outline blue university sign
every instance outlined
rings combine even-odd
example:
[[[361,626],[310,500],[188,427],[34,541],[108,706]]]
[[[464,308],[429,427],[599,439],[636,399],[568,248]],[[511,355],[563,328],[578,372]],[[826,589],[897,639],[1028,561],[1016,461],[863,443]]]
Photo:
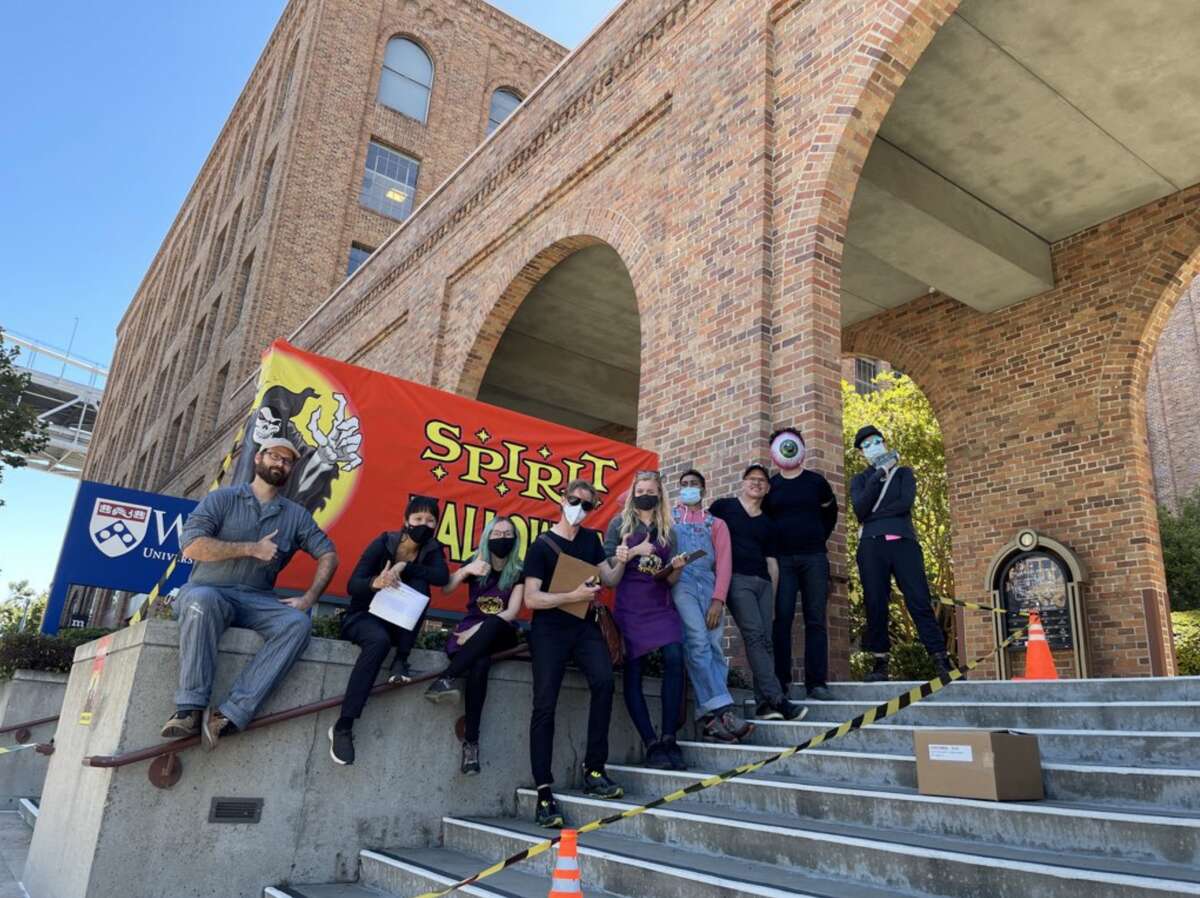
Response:
[[[149,592],[179,549],[178,541],[184,520],[197,503],[192,500],[129,489],[83,480],[78,490],[56,569],[42,629],[46,633],[57,632],[68,590],[71,585],[116,589],[138,593]],[[164,592],[184,584],[190,574],[191,564],[186,561],[178,565]]]

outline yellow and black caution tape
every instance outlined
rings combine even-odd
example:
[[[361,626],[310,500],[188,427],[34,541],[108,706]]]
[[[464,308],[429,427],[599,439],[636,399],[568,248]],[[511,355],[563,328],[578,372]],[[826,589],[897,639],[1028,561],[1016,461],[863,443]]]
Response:
[[[804,742],[752,763],[743,765],[692,783],[685,787],[642,805],[592,821],[576,828],[579,835],[592,832],[759,770],[771,764],[846,735],[851,732],[892,717],[904,709],[938,692],[1012,644],[1029,628],[1027,623],[1012,633],[991,652],[913,688],[904,693],[874,707],[854,718],[814,736]],[[560,835],[530,846],[485,869],[442,890],[423,893],[414,898],[440,898],[548,851],[560,841]],[[941,598],[940,603],[1000,614],[1008,613],[1005,609],[957,600]],[[1019,612],[1025,617],[1029,612]]]
[[[30,749],[35,749],[39,747],[39,743],[30,743],[26,744],[21,744],[10,747],[0,747],[0,755],[15,753]]]
[[[169,561],[163,573],[140,607],[130,619],[131,624],[137,623],[150,614],[182,558],[181,550]],[[233,463],[233,459],[241,446],[245,430],[244,422],[237,432],[232,445],[223,460],[220,468],[209,487],[208,492],[212,492],[218,488]]]

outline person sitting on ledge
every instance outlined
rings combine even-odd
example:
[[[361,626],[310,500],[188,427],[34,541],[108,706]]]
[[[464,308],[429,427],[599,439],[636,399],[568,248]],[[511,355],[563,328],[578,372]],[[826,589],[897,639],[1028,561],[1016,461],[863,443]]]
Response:
[[[459,691],[453,680],[466,676],[466,706],[464,740],[462,744],[461,773],[474,776],[480,772],[479,734],[482,712],[486,696],[492,655],[516,647],[518,643],[514,623],[521,610],[524,589],[517,534],[513,521],[508,516],[497,516],[484,527],[477,554],[457,570],[442,589],[445,594],[453,593],[464,581],[468,584],[469,596],[465,615],[449,638],[445,649],[451,663],[428,688],[424,696],[434,703],[458,701]]]
[[[429,597],[431,587],[446,585],[450,576],[443,545],[435,538],[438,512],[438,501],[432,497],[413,495],[405,508],[405,525],[401,530],[383,532],[367,546],[348,581],[350,606],[341,624],[341,638],[355,643],[361,650],[348,681],[339,718],[328,732],[331,758],[339,765],[353,765],[355,756],[352,728],[355,720],[360,716],[385,658],[394,645],[396,652],[388,682],[408,683],[413,677],[407,660],[425,619],[424,611],[411,630],[404,629],[372,614],[369,609],[374,596],[380,589],[401,583]]]
[[[180,675],[175,700],[177,711],[162,728],[162,738],[184,738],[201,734],[204,747],[212,751],[220,738],[247,727],[258,708],[305,649],[311,634],[310,612],[334,574],[338,561],[334,545],[304,507],[278,495],[299,454],[291,442],[280,437],[264,440],[254,458],[254,481],[210,491],[186,519],[180,538],[183,557],[195,563],[188,580],[174,602],[180,624]],[[230,626],[253,629],[263,637],[264,645],[242,669],[222,705],[212,710],[209,705],[221,634]],[[278,597],[273,591],[276,578],[299,548],[317,559],[317,569],[310,588],[300,596]]]

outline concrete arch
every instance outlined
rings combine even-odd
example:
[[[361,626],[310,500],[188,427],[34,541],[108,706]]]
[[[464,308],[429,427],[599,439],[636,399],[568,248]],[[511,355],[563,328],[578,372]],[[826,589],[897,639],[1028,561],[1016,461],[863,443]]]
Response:
[[[613,210],[587,207],[554,215],[523,232],[498,256],[500,263],[493,282],[505,285],[493,301],[480,307],[474,336],[457,378],[447,378],[451,389],[462,395],[474,398],[478,393],[489,364],[503,334],[529,293],[551,269],[578,251],[591,246],[606,245],[614,250],[624,264],[632,282],[639,316],[643,322],[648,320],[648,300],[658,289],[658,275],[653,269],[649,246],[632,222]]]

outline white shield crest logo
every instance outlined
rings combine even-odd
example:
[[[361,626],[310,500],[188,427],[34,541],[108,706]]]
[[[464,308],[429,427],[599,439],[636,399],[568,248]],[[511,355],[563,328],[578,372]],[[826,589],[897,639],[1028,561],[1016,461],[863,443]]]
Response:
[[[146,506],[98,498],[95,503],[89,526],[89,533],[95,546],[108,557],[116,558],[136,548],[144,538],[152,510]]]

